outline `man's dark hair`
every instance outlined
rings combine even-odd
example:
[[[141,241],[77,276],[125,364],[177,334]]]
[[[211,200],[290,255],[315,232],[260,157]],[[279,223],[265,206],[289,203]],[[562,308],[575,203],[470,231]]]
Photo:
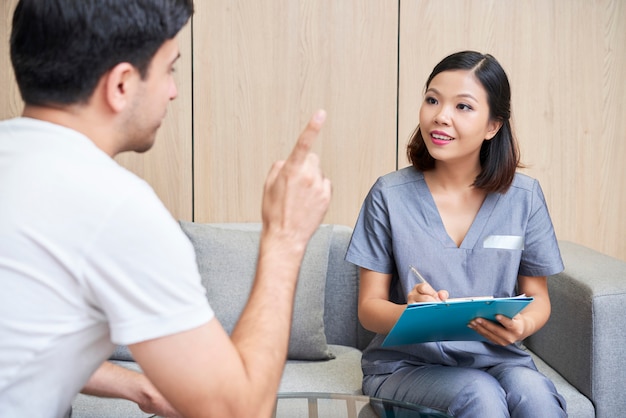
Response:
[[[500,121],[502,125],[496,135],[490,140],[483,141],[480,153],[481,171],[475,180],[473,186],[490,192],[505,192],[511,185],[517,168],[521,166],[518,145],[510,123],[511,113],[511,91],[507,75],[502,67],[493,56],[473,51],[463,51],[449,55],[435,66],[426,83],[426,91],[434,77],[443,71],[466,70],[471,71],[486,91],[490,113],[490,120]],[[433,169],[436,162],[427,150],[419,125],[413,133],[407,149],[408,160],[419,170],[426,171]]]
[[[174,38],[193,13],[193,0],[19,0],[14,13],[10,42],[11,58],[18,86],[23,99],[27,104],[36,105],[70,104],[88,101],[102,75],[118,64],[126,61],[137,68],[142,78],[146,76],[152,57],[166,40]]]

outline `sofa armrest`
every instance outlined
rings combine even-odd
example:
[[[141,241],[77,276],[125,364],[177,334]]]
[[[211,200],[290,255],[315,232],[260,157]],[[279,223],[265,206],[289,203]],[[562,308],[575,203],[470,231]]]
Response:
[[[552,308],[551,317],[545,327],[526,341],[527,346],[594,403],[597,417],[612,417],[622,415],[625,405],[623,389],[626,385],[626,328],[622,323],[626,318],[626,262],[613,258],[577,244],[561,241],[559,245],[565,266],[565,272],[549,277],[548,282]]]

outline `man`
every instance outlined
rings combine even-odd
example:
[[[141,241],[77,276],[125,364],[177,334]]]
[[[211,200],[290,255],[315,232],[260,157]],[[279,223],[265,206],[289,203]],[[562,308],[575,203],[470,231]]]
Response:
[[[145,151],[151,147],[168,103],[178,95],[171,73],[179,54],[176,36],[193,12],[192,0],[20,0],[14,13],[10,55],[25,106],[22,117],[0,123],[0,401],[0,417],[26,416],[54,417],[66,415],[75,395],[89,380],[88,391],[106,393],[112,387],[108,362],[95,372],[111,354],[115,344],[127,345],[149,380],[182,416],[270,416],[286,357],[294,295],[299,268],[308,240],[320,224],[330,201],[331,187],[320,171],[318,158],[309,151],[326,115],[320,111],[311,119],[287,160],[273,164],[266,180],[262,205],[262,229],[257,270],[249,301],[230,337],[219,324],[207,302],[195,262],[194,248],[147,184],[119,166],[111,157],[123,151]]]

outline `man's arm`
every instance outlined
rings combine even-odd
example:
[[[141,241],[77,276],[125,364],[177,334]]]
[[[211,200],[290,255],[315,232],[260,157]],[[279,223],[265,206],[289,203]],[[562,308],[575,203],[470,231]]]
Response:
[[[163,417],[174,418],[182,417],[158,391],[144,375],[109,362],[104,362],[94,373],[81,392],[85,394],[103,397],[119,398],[128,400],[137,403],[140,409],[145,412],[155,414]]]
[[[163,394],[184,416],[249,417],[270,416],[286,360],[296,284],[300,266],[308,241],[321,222],[330,202],[331,182],[322,175],[317,156],[311,153],[311,148],[325,118],[324,112],[317,112],[301,135],[287,160],[275,163],[269,173],[265,184],[262,207],[263,223],[256,276],[248,302],[230,338],[216,319],[194,329],[173,335],[130,345],[133,355],[149,378]]]

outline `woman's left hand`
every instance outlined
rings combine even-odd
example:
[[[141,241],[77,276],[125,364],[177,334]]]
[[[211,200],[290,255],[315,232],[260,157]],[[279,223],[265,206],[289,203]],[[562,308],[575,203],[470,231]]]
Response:
[[[521,312],[512,318],[501,315],[496,316],[497,321],[492,321],[482,318],[477,318],[471,321],[468,326],[489,340],[497,344],[504,346],[523,340],[538,331],[547,321],[550,315],[551,308],[546,277],[518,276],[518,290],[525,295],[534,297],[534,300]]]
[[[498,322],[491,321],[483,318],[476,318],[470,322],[468,326],[489,340],[499,345],[505,346],[516,342],[522,340],[526,333],[525,321],[522,314],[519,314],[512,318],[501,315],[497,315],[496,318]]]

